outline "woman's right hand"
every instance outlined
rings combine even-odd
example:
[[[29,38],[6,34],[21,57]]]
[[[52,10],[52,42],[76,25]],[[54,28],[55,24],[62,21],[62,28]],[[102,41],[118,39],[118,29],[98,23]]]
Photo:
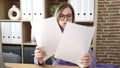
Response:
[[[44,58],[46,55],[45,51],[42,49],[44,48],[40,46],[36,46],[35,51],[34,50],[35,57],[39,62],[40,64],[44,63]]]

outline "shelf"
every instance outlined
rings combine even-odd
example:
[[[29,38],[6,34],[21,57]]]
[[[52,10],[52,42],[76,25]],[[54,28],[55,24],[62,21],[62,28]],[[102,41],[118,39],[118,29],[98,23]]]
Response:
[[[0,19],[1,22],[14,22],[12,21],[17,22],[21,22],[23,20],[16,20],[4,19]]]
[[[37,45],[36,42],[24,42],[23,45],[25,45],[36,46]]]
[[[0,19],[9,19],[8,16],[8,12],[10,8],[11,8],[13,4],[17,6],[19,9],[20,7],[20,0],[0,0]]]
[[[21,45],[21,43],[2,43],[3,45],[5,44],[8,45],[6,44],[10,45],[8,44],[13,45]]]
[[[94,26],[94,23],[92,22],[75,22],[78,24],[88,26]]]

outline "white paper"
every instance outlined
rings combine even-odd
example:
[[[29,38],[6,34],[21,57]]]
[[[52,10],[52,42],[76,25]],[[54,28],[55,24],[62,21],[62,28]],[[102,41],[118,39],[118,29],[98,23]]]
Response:
[[[43,20],[39,21],[35,21],[31,22],[33,31],[36,39],[37,45],[41,46],[41,44],[43,48],[46,52],[47,56],[46,55],[45,60],[54,55],[57,48],[58,44],[60,41],[60,40],[62,33],[57,22],[55,17],[53,17]]]
[[[90,47],[91,42],[94,32],[94,27],[90,27],[79,25],[73,23],[69,23],[69,21],[66,26],[60,42],[57,49],[55,54],[55,58],[57,58],[71,62],[75,63],[79,65],[81,64],[79,64],[80,62],[80,57],[82,53],[88,52],[88,51]]]

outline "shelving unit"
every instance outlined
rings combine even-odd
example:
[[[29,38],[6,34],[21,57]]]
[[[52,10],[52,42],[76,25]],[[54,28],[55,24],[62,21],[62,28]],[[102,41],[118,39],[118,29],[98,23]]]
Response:
[[[21,0],[0,0],[0,52],[12,52],[18,54],[22,57],[22,63],[33,63],[33,56],[30,54],[33,54],[35,46],[36,46],[36,42],[32,42],[31,39],[31,29],[30,20],[22,20],[22,18],[21,18],[18,20],[10,20],[8,16],[8,10],[13,6],[11,5],[16,5],[20,10],[22,9],[21,6]],[[20,22],[21,24],[21,32],[22,30],[21,34],[22,42],[20,43],[9,43],[5,42],[7,43],[2,43],[2,35],[1,22]],[[64,3],[70,1],[68,0],[45,0],[44,4],[45,3],[44,11],[45,9],[45,18],[51,17],[52,15],[50,13],[50,7],[53,5],[59,5],[60,3]],[[91,21],[83,21],[85,22],[81,21],[80,21],[75,22],[81,24],[86,25],[95,26],[93,25],[97,23],[96,19],[97,15],[96,13],[97,13],[95,10],[95,16],[94,14],[95,18],[94,21],[90,22]],[[95,54],[95,42],[93,39],[94,43],[92,47],[94,51]],[[97,1],[95,0],[95,6],[97,3]],[[95,7],[96,9],[96,6]]]
[[[19,8],[21,10],[22,10],[21,5],[22,5],[21,2],[23,0],[0,0],[0,52],[10,52],[20,55],[22,58],[22,63],[33,63],[33,57],[35,57],[31,55],[33,54],[36,44],[36,42],[31,41],[31,28],[30,21],[32,20],[22,20],[22,18],[21,18],[18,20],[10,20],[8,16],[8,10],[13,6],[11,5],[16,5],[18,9]],[[17,22],[21,23],[21,32],[22,30],[21,34],[22,42],[20,43],[15,43],[9,42],[11,43],[5,42],[3,44],[2,39],[2,35],[1,22]],[[50,15],[49,10],[50,6],[54,4],[58,4],[57,5],[63,2],[67,2],[67,0],[45,0],[45,1],[43,0],[45,4],[45,18],[51,17],[53,15]]]

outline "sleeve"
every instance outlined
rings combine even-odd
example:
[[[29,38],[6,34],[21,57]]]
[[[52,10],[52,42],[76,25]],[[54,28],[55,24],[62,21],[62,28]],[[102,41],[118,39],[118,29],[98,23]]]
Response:
[[[35,64],[39,65],[38,61],[34,56],[34,64]]]
[[[91,49],[90,47],[89,52],[91,56],[92,60],[92,61],[89,67],[87,68],[94,68],[96,65],[96,63],[94,55],[92,50]]]

